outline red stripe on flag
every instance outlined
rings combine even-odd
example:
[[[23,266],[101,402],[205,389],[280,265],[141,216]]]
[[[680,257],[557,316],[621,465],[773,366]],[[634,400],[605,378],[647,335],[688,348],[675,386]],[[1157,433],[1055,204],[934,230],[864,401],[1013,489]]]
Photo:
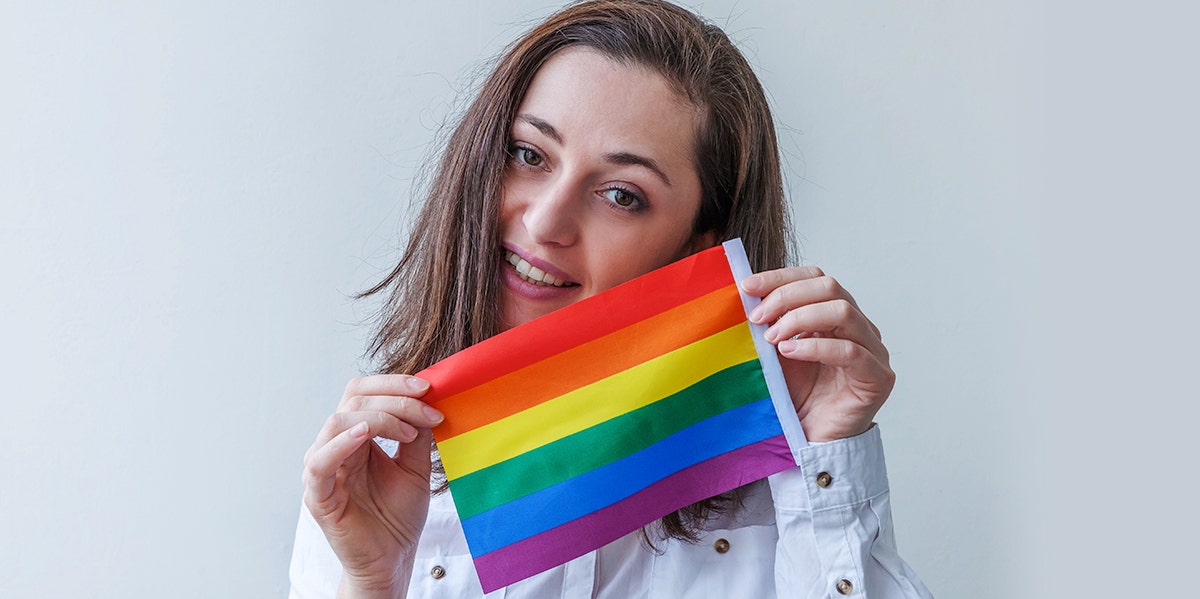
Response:
[[[733,277],[722,246],[716,246],[627,282],[598,295],[580,301],[470,347],[416,374],[431,383],[431,389],[422,400],[430,402],[456,394],[579,345],[603,336],[733,283]]]

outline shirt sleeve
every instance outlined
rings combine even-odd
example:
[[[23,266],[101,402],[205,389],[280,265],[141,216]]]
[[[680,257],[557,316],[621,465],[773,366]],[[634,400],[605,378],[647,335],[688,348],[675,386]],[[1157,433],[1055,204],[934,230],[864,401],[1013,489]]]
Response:
[[[800,467],[768,477],[776,512],[776,522],[779,533],[774,572],[778,595],[811,598],[933,598],[916,574],[897,553],[893,531],[887,475],[879,429],[874,425],[869,431],[853,438],[811,445],[800,451]]]

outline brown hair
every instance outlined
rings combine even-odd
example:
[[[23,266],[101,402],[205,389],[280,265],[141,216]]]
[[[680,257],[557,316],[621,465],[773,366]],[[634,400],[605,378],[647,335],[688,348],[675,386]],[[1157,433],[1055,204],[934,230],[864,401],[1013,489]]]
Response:
[[[747,61],[721,29],[684,8],[659,0],[596,0],[572,5],[551,16],[508,47],[451,134],[400,262],[382,281],[361,295],[389,292],[368,355],[382,362],[382,372],[413,373],[499,332],[497,265],[502,260],[498,218],[511,127],[517,110],[538,69],[556,52],[571,46],[589,47],[621,63],[649,68],[659,73],[702,112],[703,120],[695,142],[694,158],[703,196],[694,227],[695,234],[715,232],[719,239],[743,238],[751,265],[756,271],[778,268],[786,263],[789,231],[774,125],[763,90]],[[693,541],[706,519],[736,504],[737,492],[696,503],[661,519],[662,535]]]

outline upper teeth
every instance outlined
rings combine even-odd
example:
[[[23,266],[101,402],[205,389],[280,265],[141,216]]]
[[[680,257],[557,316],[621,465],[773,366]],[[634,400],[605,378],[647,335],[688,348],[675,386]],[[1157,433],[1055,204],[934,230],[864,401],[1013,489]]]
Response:
[[[551,275],[534,266],[514,253],[506,250],[506,258],[509,263],[513,265],[515,269],[522,279],[535,284],[549,285],[559,287],[567,286],[567,282]]]

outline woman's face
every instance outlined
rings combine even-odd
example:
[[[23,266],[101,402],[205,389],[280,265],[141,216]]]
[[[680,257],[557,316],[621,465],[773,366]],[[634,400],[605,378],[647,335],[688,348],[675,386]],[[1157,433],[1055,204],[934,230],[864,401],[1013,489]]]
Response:
[[[692,236],[692,226],[700,206],[701,188],[693,160],[694,139],[702,117],[698,109],[672,90],[664,77],[641,67],[627,67],[589,49],[571,48],[554,55],[537,73],[518,111],[511,133],[501,210],[501,231],[507,261],[502,264],[502,327],[513,327],[605,290],[713,244],[714,235]]]

